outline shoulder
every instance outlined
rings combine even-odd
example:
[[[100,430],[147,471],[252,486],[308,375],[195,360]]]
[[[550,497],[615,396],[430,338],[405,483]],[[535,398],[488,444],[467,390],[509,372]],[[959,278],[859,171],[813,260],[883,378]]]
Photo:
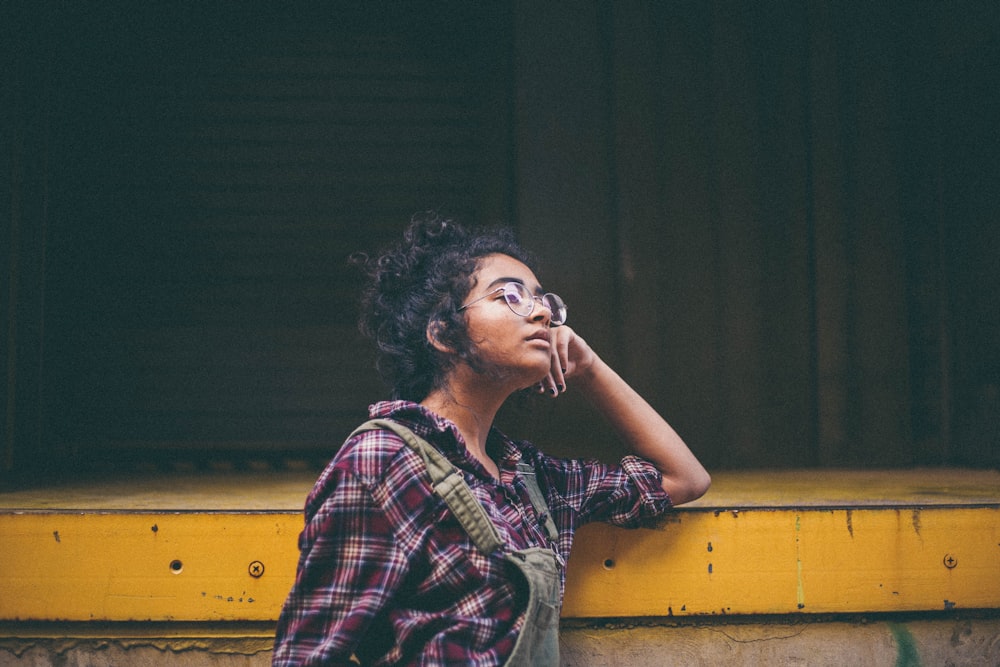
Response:
[[[349,436],[317,479],[306,503],[307,514],[314,514],[325,501],[350,488],[374,497],[384,495],[386,489],[399,489],[421,484],[424,478],[422,461],[397,434],[382,428],[356,433]]]
[[[361,478],[378,478],[385,474],[386,470],[404,454],[408,447],[402,438],[394,432],[381,428],[375,428],[353,434],[344,443],[331,462],[331,466],[347,471]]]

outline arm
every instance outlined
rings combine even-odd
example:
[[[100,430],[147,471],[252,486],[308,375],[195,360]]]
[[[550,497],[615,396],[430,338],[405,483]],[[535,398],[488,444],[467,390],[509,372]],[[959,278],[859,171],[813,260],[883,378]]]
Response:
[[[572,380],[604,416],[635,454],[650,461],[663,475],[662,485],[675,505],[695,500],[706,492],[711,481],[708,473],[675,431],[652,406],[594,352],[584,340],[568,327],[563,326],[552,329],[552,367],[549,375],[543,382],[550,395],[557,396],[560,388],[565,389],[568,380]]]
[[[368,632],[370,625],[391,596],[393,588],[403,575],[400,564],[406,562],[394,540],[391,523],[369,495],[368,490],[350,474],[335,474],[334,490],[308,522],[300,538],[301,555],[295,583],[284,605],[277,629],[273,665],[282,667],[306,664],[348,665],[352,655]]]

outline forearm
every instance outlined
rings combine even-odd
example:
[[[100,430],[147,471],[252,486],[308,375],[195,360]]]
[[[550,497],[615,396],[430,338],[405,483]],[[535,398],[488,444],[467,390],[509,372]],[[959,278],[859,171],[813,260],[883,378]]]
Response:
[[[576,386],[584,393],[616,431],[634,454],[650,461],[663,475],[663,489],[669,494],[674,504],[681,504],[698,498],[706,492],[711,481],[708,473],[677,433],[655,409],[616,372],[601,359],[596,357],[592,365],[575,378]]]

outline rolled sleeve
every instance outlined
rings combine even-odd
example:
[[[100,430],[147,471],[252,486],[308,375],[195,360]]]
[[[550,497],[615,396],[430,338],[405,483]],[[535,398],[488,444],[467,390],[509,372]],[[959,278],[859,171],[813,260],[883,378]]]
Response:
[[[652,463],[639,457],[630,455],[622,459],[620,463],[622,469],[634,485],[638,498],[635,511],[625,518],[627,523],[611,522],[626,527],[643,525],[653,519],[657,518],[672,507],[672,501],[668,493],[662,488],[662,474]]]
[[[653,464],[637,456],[627,455],[617,464],[608,464],[594,460],[577,460],[555,459],[540,455],[538,462],[547,475],[551,510],[560,519],[557,524],[571,531],[583,524],[598,521],[629,528],[643,526],[672,508],[670,497],[662,487],[662,476]]]

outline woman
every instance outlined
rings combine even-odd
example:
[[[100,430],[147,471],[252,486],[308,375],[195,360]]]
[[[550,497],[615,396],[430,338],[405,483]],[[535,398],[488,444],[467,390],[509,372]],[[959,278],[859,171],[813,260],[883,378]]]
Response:
[[[543,291],[527,256],[506,230],[473,233],[432,214],[414,218],[402,242],[368,265],[370,282],[363,299],[362,330],[376,342],[379,370],[393,388],[392,400],[370,406],[372,420],[350,436],[319,478],[306,503],[297,577],[279,620],[273,665],[340,665],[354,658],[365,665],[558,665],[558,621],[566,563],[577,527],[593,520],[633,528],[678,504],[699,498],[709,487],[709,475],[673,429],[567,325],[563,300]],[[547,457],[528,442],[514,442],[492,426],[498,410],[510,395],[527,387],[554,398],[571,386],[586,395],[632,450],[618,465]]]

